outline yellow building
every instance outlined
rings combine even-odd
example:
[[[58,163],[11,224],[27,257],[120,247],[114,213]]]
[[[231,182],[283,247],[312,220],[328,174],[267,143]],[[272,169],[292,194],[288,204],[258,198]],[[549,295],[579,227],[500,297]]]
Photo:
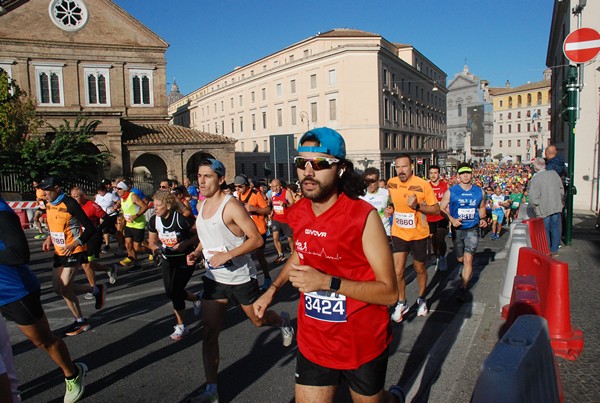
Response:
[[[493,107],[493,136],[492,155],[496,160],[528,163],[537,156],[543,156],[543,150],[550,144],[551,134],[551,111],[550,70],[546,70],[544,80],[511,88],[508,82],[506,88],[490,88],[489,92],[492,97]]]

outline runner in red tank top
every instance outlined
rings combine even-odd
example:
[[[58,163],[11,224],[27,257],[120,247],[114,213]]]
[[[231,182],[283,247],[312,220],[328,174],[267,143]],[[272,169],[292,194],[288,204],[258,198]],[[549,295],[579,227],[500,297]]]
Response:
[[[387,306],[396,301],[398,292],[388,240],[379,215],[369,203],[359,199],[366,187],[361,177],[354,171],[352,162],[346,160],[345,143],[339,133],[328,128],[317,128],[304,134],[299,143],[299,154],[294,160],[304,197],[288,210],[287,218],[294,235],[294,250],[283,269],[267,291],[253,304],[258,317],[262,316],[277,291],[289,280],[301,293],[298,312],[298,347],[295,396],[297,402],[332,402],[341,379],[347,380],[353,400],[392,401],[403,401],[403,394],[397,385],[388,393],[384,388],[387,365],[387,347],[391,340]]]
[[[293,195],[286,189],[282,187],[281,182],[277,179],[273,179],[270,185],[271,189],[272,219],[271,229],[273,236],[273,242],[278,255],[274,262],[276,265],[285,261],[285,257],[280,239],[281,232],[287,238],[291,250],[293,246],[293,240],[292,231],[288,224],[288,221],[286,215],[287,211],[294,203]]]
[[[446,235],[448,232],[448,219],[444,216],[444,212],[440,210],[440,214],[434,215],[427,215],[427,220],[429,225],[431,244],[435,258],[434,262],[436,269],[442,272],[447,270],[447,265],[445,257],[446,253]],[[440,176],[440,167],[436,165],[431,165],[429,169],[429,183],[431,186],[439,203],[441,201],[444,194],[448,189],[448,185]]]

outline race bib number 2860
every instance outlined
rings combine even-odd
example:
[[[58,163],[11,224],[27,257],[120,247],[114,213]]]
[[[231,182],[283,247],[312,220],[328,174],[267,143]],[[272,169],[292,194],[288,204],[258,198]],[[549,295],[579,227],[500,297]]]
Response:
[[[305,314],[310,317],[319,320],[331,322],[347,322],[346,301],[346,297],[343,295],[336,294],[329,291],[317,291],[317,292],[304,293]]]

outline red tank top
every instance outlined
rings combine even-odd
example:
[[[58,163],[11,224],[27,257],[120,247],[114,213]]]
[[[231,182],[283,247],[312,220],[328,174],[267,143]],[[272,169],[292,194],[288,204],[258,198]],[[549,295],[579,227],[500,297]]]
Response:
[[[289,207],[287,202],[286,195],[287,189],[284,188],[279,194],[272,194],[271,199],[272,202],[273,220],[283,223],[287,223],[286,212]]]
[[[436,186],[431,182],[429,182],[439,203],[441,200],[444,194],[448,189],[448,185],[446,181],[440,180]],[[436,222],[440,221],[445,218],[440,214],[438,215],[427,215],[426,217],[428,222]]]
[[[323,291],[312,293],[301,293],[298,309],[298,333],[297,338],[298,348],[304,356],[314,363],[333,369],[355,369],[379,356],[385,349],[391,340],[388,310],[387,306],[371,304]],[[310,199],[302,199],[289,208],[287,215],[288,222],[293,231],[295,250],[300,258],[300,264],[307,265],[326,273],[345,279],[360,281],[373,281],[376,277],[362,249],[362,233],[368,214],[373,208],[370,204],[362,200],[353,200],[342,194],[332,207],[318,217],[313,214]]]

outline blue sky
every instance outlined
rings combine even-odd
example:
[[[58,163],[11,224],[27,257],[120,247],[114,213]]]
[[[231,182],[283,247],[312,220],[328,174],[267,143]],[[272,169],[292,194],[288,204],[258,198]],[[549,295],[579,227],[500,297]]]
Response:
[[[334,28],[353,28],[379,34],[389,41],[412,45],[445,72],[449,80],[462,70],[466,59],[472,73],[489,81],[491,86],[503,86],[508,79],[513,86],[541,80],[545,64],[553,4],[553,0],[345,0],[306,0],[302,1],[272,0],[113,0],[120,6],[170,44],[167,54],[167,82],[172,83],[176,79],[182,93],[187,94],[239,66],[247,64],[307,38]]]

